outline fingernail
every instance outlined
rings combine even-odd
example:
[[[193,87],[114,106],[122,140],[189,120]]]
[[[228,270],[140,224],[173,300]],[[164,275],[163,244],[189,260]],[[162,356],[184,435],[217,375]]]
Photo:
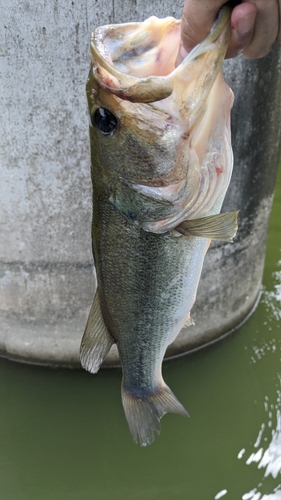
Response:
[[[237,28],[236,26],[237,31],[240,35],[244,35],[251,31],[253,28],[254,23],[256,15],[256,12],[252,12],[240,19],[237,24]]]

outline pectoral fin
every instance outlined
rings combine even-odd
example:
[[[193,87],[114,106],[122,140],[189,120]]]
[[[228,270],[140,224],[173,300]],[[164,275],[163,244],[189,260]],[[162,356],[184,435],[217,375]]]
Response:
[[[187,236],[193,236],[202,237],[214,240],[227,241],[232,241],[236,234],[238,227],[237,219],[239,211],[225,213],[208,216],[199,219],[189,220],[184,221],[175,229],[180,233]]]
[[[88,320],[82,340],[80,348],[80,354],[81,364],[83,368],[92,373],[96,373],[99,369],[101,364],[114,342],[114,340],[107,329],[102,316],[98,293],[97,291],[90,312]]]

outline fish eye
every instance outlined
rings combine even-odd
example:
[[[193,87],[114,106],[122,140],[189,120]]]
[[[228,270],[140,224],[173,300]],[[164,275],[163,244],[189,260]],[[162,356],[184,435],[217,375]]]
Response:
[[[93,126],[97,127],[103,134],[108,135],[112,134],[115,130],[117,127],[117,123],[118,125],[117,119],[108,109],[100,107],[96,109],[95,113],[91,116],[91,121]]]

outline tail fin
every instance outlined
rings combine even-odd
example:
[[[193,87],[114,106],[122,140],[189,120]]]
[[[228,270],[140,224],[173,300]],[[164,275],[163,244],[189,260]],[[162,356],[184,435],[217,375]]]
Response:
[[[168,412],[181,414],[186,417],[190,416],[167,385],[163,382],[162,386],[153,392],[135,393],[128,391],[122,386],[122,401],[126,418],[134,441],[144,447],[150,444],[154,441],[154,432],[160,435],[160,419]]]

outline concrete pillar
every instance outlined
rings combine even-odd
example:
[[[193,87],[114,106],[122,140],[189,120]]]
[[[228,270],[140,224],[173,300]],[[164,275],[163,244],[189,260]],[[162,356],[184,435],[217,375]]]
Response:
[[[11,0],[0,5],[0,48],[1,94],[0,160],[1,172],[0,195],[0,354],[10,358],[30,362],[79,367],[78,349],[95,289],[95,280],[91,250],[91,190],[87,110],[85,88],[89,67],[89,37],[94,26],[111,23],[143,20],[151,15],[180,17],[183,1],[166,1],[137,2],[133,0],[50,2],[39,0],[35,2]],[[235,159],[233,179],[225,204],[225,211],[240,208],[240,229],[234,244],[213,244],[207,256],[197,299],[192,315],[197,325],[182,331],[176,342],[167,351],[171,356],[192,349],[221,336],[242,322],[252,309],[260,289],[268,221],[280,149],[280,120],[281,56],[277,46],[269,56],[259,61],[245,61],[242,56],[225,64],[227,78],[236,95],[233,117],[233,140]],[[112,351],[108,363],[117,363],[116,350]]]

